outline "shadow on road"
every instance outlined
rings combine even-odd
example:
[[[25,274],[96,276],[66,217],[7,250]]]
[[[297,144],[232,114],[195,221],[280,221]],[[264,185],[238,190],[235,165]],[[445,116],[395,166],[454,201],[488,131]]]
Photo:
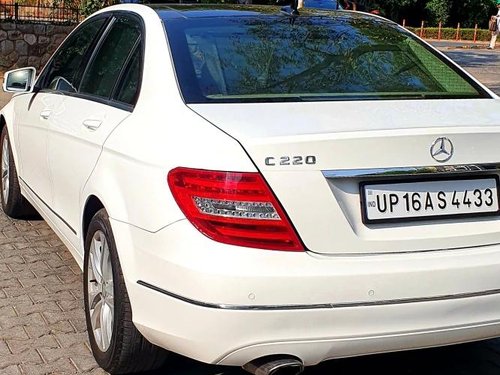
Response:
[[[500,56],[498,51],[462,51],[444,51],[444,53],[456,62],[463,67],[468,68],[491,68],[500,66]]]

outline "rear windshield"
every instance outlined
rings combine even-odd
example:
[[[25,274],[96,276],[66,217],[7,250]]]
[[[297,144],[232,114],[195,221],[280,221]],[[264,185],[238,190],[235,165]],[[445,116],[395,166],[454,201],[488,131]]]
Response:
[[[351,16],[336,12],[334,16],[300,16],[292,19],[286,15],[174,19],[166,20],[165,25],[181,90],[186,103],[305,101],[399,99],[482,98],[490,96],[461,72],[419,41],[410,33],[393,24],[364,16]]]

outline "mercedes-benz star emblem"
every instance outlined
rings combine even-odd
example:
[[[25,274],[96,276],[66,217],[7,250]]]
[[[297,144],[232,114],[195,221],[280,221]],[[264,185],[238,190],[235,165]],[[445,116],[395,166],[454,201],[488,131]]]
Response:
[[[448,161],[453,155],[454,148],[452,142],[448,138],[444,137],[440,137],[435,140],[431,146],[430,151],[432,157],[437,161],[442,163]]]

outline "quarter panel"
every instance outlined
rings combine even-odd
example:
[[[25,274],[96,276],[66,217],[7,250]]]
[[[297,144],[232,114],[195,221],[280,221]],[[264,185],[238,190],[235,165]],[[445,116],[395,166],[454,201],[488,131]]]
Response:
[[[114,219],[154,232],[184,217],[173,198],[167,183],[167,175],[170,170],[179,166],[204,169],[231,171],[256,171],[255,167],[242,148],[235,140],[214,127],[184,106],[171,105],[170,116],[166,116],[158,109],[150,109],[145,112],[140,107],[116,129],[105,143],[103,152],[86,187],[82,201],[86,202],[86,197],[93,194],[101,198],[110,216]]]

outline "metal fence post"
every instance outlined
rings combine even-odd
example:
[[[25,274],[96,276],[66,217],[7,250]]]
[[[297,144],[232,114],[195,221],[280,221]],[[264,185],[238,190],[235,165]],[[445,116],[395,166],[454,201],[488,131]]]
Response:
[[[19,4],[16,2],[14,5],[14,18],[16,22],[18,21],[19,17]]]

